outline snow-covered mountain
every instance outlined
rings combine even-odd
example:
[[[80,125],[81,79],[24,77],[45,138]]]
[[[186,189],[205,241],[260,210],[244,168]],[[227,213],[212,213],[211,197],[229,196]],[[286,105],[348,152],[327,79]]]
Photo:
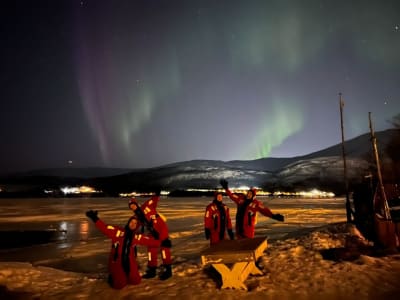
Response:
[[[158,186],[169,190],[195,188],[219,188],[219,179],[224,178],[228,180],[231,186],[235,187],[244,186],[256,186],[268,190],[284,189],[289,190],[298,190],[316,188],[334,191],[340,193],[344,191],[342,148],[341,143],[326,149],[300,157],[288,158],[268,158],[246,161],[228,161],[196,160],[176,163],[146,170],[134,171],[130,173],[112,177],[99,179],[93,182],[106,190],[113,191],[151,190]],[[367,161],[372,161],[372,148],[369,134],[365,134],[354,139],[347,141],[345,145],[347,166],[348,170],[347,174],[350,184],[358,184],[364,176],[369,174],[371,166]],[[377,133],[377,138],[380,148],[383,149],[394,133],[393,129]]]
[[[42,187],[51,184],[53,187],[65,183],[78,183],[92,185],[110,195],[122,192],[141,191],[152,191],[158,187],[168,190],[180,190],[192,188],[199,189],[209,189],[219,187],[219,179],[224,178],[228,180],[231,187],[248,186],[256,186],[270,191],[279,189],[294,190],[317,188],[339,192],[344,191],[342,148],[341,143],[326,149],[303,156],[288,158],[265,158],[247,161],[232,161],[196,160],[181,162],[148,169],[103,169],[99,168],[77,169],[68,168],[68,170],[58,169],[33,171],[5,181],[15,183],[33,183]],[[349,183],[355,184],[361,181],[364,176],[368,174],[371,166],[367,161],[372,161],[372,148],[369,134],[364,134],[345,143]],[[387,143],[395,132],[393,129],[376,133],[379,148],[384,149]]]

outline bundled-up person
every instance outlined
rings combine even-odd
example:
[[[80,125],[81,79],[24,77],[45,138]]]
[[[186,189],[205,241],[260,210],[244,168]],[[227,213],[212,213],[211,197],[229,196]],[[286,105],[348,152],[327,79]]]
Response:
[[[158,247],[150,246],[148,248],[148,264],[146,272],[143,276],[143,278],[155,278],[158,265],[158,253],[161,253],[162,262],[161,271],[158,279],[165,280],[172,276],[172,265],[171,250],[172,244],[169,238],[169,233],[167,225],[164,218],[156,211],[157,205],[160,199],[160,193],[158,192],[140,206],[135,198],[131,198],[129,202],[129,207],[144,225],[153,237],[161,242]]]
[[[222,193],[217,192],[214,194],[214,198],[211,203],[207,205],[204,218],[205,233],[206,239],[210,239],[210,245],[214,245],[218,243],[226,238],[226,231],[232,241],[234,238],[234,234],[232,230],[232,224],[228,207],[222,202],[223,198]]]
[[[150,247],[158,247],[161,242],[145,235],[136,233],[140,223],[138,221],[137,216],[132,216],[124,227],[113,225],[106,225],[98,216],[98,211],[88,210],[85,215],[92,220],[97,228],[104,234],[111,239],[111,250],[108,263],[109,275],[108,281],[111,286],[116,289],[120,289],[124,287],[128,284],[136,285],[141,282],[141,277],[138,270],[138,265],[136,259],[136,245],[142,245]]]
[[[259,212],[263,215],[282,222],[284,221],[284,216],[280,214],[276,214],[272,213],[270,209],[262,204],[262,203],[255,198],[256,194],[256,188],[251,188],[248,190],[246,195],[242,194],[235,194],[230,191],[228,187],[228,182],[223,179],[219,181],[221,185],[225,190],[230,199],[235,202],[237,206],[236,221],[236,236],[238,239],[247,238],[253,238],[255,234],[255,226],[256,222],[257,212]]]

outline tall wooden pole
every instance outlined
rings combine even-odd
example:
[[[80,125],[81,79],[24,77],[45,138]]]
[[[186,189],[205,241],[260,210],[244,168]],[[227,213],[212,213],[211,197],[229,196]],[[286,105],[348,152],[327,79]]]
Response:
[[[380,161],[377,146],[376,139],[372,123],[371,116],[371,112],[369,112],[369,124],[373,149],[376,164],[378,180],[379,190],[381,199],[383,206],[383,210],[384,216],[386,220],[391,220],[391,216],[386,196],[384,189],[383,181],[381,172]]]
[[[344,129],[343,122],[343,111],[344,103],[342,99],[342,95],[343,94],[339,93],[340,114],[341,127],[342,147],[343,166],[344,174],[345,189],[346,197],[346,210],[347,222],[351,222],[352,221],[351,214],[352,213],[349,196],[349,188],[347,172],[346,156],[345,151]]]

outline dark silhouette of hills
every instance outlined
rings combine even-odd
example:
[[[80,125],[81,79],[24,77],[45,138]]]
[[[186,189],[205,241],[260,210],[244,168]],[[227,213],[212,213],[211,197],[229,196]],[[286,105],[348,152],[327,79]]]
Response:
[[[62,168],[30,171],[0,178],[0,187],[4,186],[3,190],[16,193],[41,194],[43,189],[56,189],[64,185],[89,185],[103,191],[103,195],[117,195],[122,192],[151,192],[158,188],[171,191],[180,191],[188,189],[210,189],[219,187],[219,179],[224,178],[228,180],[231,187],[246,186],[256,186],[272,192],[281,189],[293,191],[316,188],[342,193],[344,188],[343,177],[343,164],[341,143],[333,146],[307,155],[289,158],[263,158],[254,160],[240,161],[194,160],[175,163],[153,168],[143,169],[87,168]],[[347,159],[349,181],[355,184],[361,181],[364,175],[370,172],[371,167],[368,161],[372,161],[372,149],[369,132],[345,142],[345,147]],[[384,149],[396,130],[387,130],[376,133],[379,149]]]

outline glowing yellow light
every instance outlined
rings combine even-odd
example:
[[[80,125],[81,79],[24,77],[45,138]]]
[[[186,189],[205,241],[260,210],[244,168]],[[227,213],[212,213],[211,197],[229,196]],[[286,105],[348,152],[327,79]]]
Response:
[[[79,192],[82,193],[93,193],[95,192],[94,188],[87,186],[83,186],[79,187]]]

